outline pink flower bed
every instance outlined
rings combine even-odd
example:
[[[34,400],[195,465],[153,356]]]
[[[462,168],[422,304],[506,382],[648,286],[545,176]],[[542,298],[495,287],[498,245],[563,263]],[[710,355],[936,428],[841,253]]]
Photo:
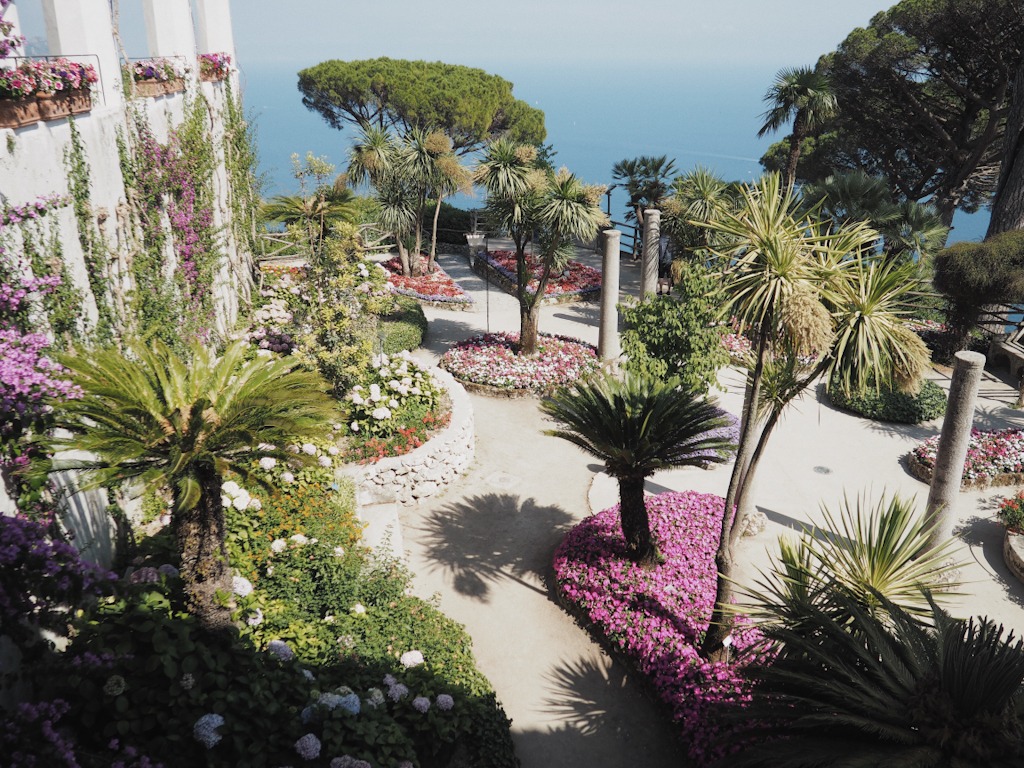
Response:
[[[421,259],[421,276],[403,276],[400,258],[396,256],[382,264],[389,274],[389,280],[395,287],[395,292],[420,300],[452,304],[470,304],[474,300],[436,263],[434,272],[426,273],[426,259]]]
[[[545,296],[556,296],[575,293],[580,294],[591,293],[599,290],[601,285],[601,271],[576,261],[569,261],[564,270],[559,273],[552,273],[545,287]],[[487,252],[487,261],[496,271],[514,284],[517,280],[515,251],[500,250]],[[533,256],[527,253],[527,267],[531,277],[527,284],[527,289],[531,295],[536,293],[542,271],[542,264]]]
[[[554,387],[570,383],[594,372],[598,366],[596,350],[593,346],[569,337],[539,334],[536,354],[528,357],[516,354],[519,333],[493,333],[476,336],[458,343],[449,349],[441,359],[440,365],[461,381],[512,391],[517,390],[546,391]]]
[[[646,501],[653,533],[667,562],[652,571],[643,570],[626,558],[617,505],[585,519],[569,533],[555,552],[554,567],[560,596],[592,622],[595,630],[645,674],[680,726],[691,759],[698,765],[708,765],[722,754],[713,744],[721,728],[714,720],[714,707],[724,702],[747,699],[739,665],[733,662],[709,663],[697,653],[714,605],[716,585],[715,558],[724,503],[720,496],[690,492],[650,495]],[[733,648],[740,652],[749,648],[758,640],[757,631],[746,626],[734,634]]]

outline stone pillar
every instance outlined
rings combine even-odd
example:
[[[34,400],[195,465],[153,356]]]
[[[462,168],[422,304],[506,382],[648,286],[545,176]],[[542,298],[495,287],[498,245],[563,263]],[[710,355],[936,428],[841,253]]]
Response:
[[[619,357],[621,350],[618,329],[618,318],[617,307],[619,291],[620,233],[616,228],[604,229],[601,238],[603,245],[601,302],[598,353],[603,362],[613,361]]]
[[[957,519],[956,504],[959,494],[978,390],[985,363],[985,356],[975,352],[961,351],[956,354],[948,402],[939,441],[926,508],[926,519],[930,528],[928,547],[934,549],[951,538],[953,526]]]
[[[189,0],[143,0],[143,6],[149,52],[152,57],[176,58],[190,73],[187,79],[194,81],[198,77],[196,57],[196,43]]]
[[[50,55],[67,55],[79,62],[96,66],[100,80],[98,85],[105,106],[118,106],[123,100],[121,88],[120,61],[112,32],[112,21],[109,4],[95,0],[42,0],[42,7]]]
[[[230,0],[196,0],[197,15],[196,24],[198,31],[197,38],[198,52],[203,53],[227,53],[235,64],[235,47],[233,35],[230,4]]]
[[[652,208],[644,210],[643,239],[643,250],[641,266],[641,277],[639,295],[641,301],[645,300],[647,296],[656,294],[657,290],[659,262],[660,220],[660,211]]]

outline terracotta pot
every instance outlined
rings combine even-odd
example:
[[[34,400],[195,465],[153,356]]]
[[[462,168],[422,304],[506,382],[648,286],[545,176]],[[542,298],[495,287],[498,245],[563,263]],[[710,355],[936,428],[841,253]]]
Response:
[[[40,93],[36,95],[40,117],[43,121],[48,121],[65,118],[71,115],[71,98],[69,90],[50,94]]]
[[[32,124],[40,120],[40,114],[37,100],[33,97],[23,97],[14,99],[0,99],[0,128],[17,128]]]
[[[200,72],[200,80],[203,82],[219,82],[225,79],[226,75],[222,74],[210,73],[204,73]]]
[[[135,82],[135,93],[137,97],[151,98],[184,91],[184,81],[180,79],[167,81],[151,80],[141,80]]]
[[[90,112],[92,108],[92,95],[89,89],[85,88],[69,91],[71,113],[74,115]]]

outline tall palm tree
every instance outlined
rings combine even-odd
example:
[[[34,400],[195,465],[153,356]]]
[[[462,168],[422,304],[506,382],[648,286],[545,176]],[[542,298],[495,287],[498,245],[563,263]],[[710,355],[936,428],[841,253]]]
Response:
[[[659,564],[660,554],[651,534],[644,498],[645,479],[660,469],[724,462],[726,452],[735,447],[727,439],[713,433],[727,424],[720,410],[710,402],[680,388],[678,379],[660,380],[645,374],[628,373],[622,381],[609,374],[584,384],[562,389],[541,403],[542,410],[562,426],[546,433],[567,440],[604,462],[607,472],[619,481],[621,525],[629,556],[646,568]]]
[[[426,271],[433,272],[436,258],[437,234],[438,220],[443,200],[461,190],[471,190],[471,178],[469,170],[461,163],[450,138],[440,131],[434,131],[425,136],[424,147],[427,151],[430,168],[431,184],[430,193],[435,199],[431,230],[431,244]]]
[[[769,664],[751,667],[751,700],[739,711],[724,714],[722,720],[734,720],[740,728],[728,732],[729,756],[721,762],[722,768],[850,768],[865,766],[893,768],[943,768],[950,766],[1005,768],[1024,765],[1024,642],[986,618],[955,620],[933,603],[927,622],[878,595],[880,607],[872,611],[841,590],[835,591],[829,608],[797,600],[793,606],[800,620],[765,626],[765,635],[778,651]]]
[[[671,238],[677,255],[705,262],[711,257],[711,247],[721,248],[725,245],[711,229],[701,225],[720,218],[728,211],[735,209],[737,193],[736,188],[706,167],[698,166],[691,171],[676,178],[672,185],[672,193],[662,200],[664,215],[661,230]]]
[[[910,389],[918,383],[930,358],[920,338],[905,329],[900,321],[917,283],[914,266],[881,261],[867,252],[879,235],[861,222],[834,228],[830,222],[807,217],[791,187],[783,185],[777,174],[768,174],[753,186],[743,189],[741,209],[707,225],[734,245],[720,256],[727,264],[722,277],[724,296],[723,317],[733,317],[754,336],[754,360],[748,378],[737,457],[726,495],[721,537],[716,563],[719,571],[717,603],[703,646],[705,655],[724,653],[722,643],[729,633],[728,606],[733,588],[731,580],[736,545],[740,535],[755,472],[768,440],[787,405],[821,376],[837,375],[849,391],[863,391],[875,381],[894,381]],[[774,397],[766,403],[762,390],[766,372],[784,379],[773,386]],[[816,353],[818,361],[808,372],[800,368],[798,356]]]
[[[520,354],[530,355],[536,351],[540,306],[551,274],[561,271],[574,253],[574,241],[591,241],[608,220],[600,208],[601,187],[587,186],[565,169],[556,173],[536,167],[536,148],[500,139],[487,146],[474,175],[487,193],[486,215],[492,227],[508,232],[516,247],[517,275],[517,297],[520,308]],[[541,271],[535,291],[527,290],[530,279],[526,250],[535,233],[539,242]]]
[[[230,610],[221,599],[230,593],[230,572],[225,545],[225,524],[221,498],[222,477],[228,470],[247,478],[255,460],[267,454],[289,462],[302,457],[284,451],[286,444],[319,435],[336,414],[335,402],[326,394],[327,385],[319,375],[299,369],[291,359],[246,359],[246,345],[240,342],[231,346],[220,356],[196,344],[188,358],[181,358],[161,342],[132,349],[130,357],[110,349],[62,359],[84,396],[62,403],[56,414],[56,427],[69,431],[71,437],[54,439],[49,446],[55,450],[77,449],[99,458],[64,462],[55,468],[90,469],[97,485],[126,482],[140,483],[146,488],[169,487],[173,496],[172,526],[178,546],[188,608],[207,629],[222,629],[230,622]],[[260,444],[279,447],[260,451]]]
[[[792,120],[793,126],[789,139],[790,149],[786,170],[786,184],[791,187],[795,184],[797,168],[803,138],[837,115],[838,105],[828,77],[823,72],[807,67],[785,68],[777,74],[775,82],[770,86],[763,99],[769,108],[762,114],[763,124],[758,133],[759,138],[777,131]]]

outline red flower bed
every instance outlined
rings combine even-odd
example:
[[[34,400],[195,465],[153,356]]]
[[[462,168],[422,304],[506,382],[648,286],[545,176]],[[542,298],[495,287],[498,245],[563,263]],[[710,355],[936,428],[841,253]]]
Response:
[[[424,301],[455,304],[471,304],[474,300],[436,263],[433,273],[426,273],[427,260],[422,257],[420,266],[421,274],[417,276],[403,276],[400,258],[396,256],[383,263],[384,268],[390,273],[389,281],[394,285],[396,292]]]
[[[552,273],[545,287],[545,296],[553,296],[574,293],[585,293],[599,291],[601,284],[601,271],[576,261],[570,261],[561,273]],[[517,279],[516,274],[516,256],[514,251],[488,251],[487,261],[497,271],[506,278],[515,283]],[[531,277],[526,287],[531,294],[536,293],[543,267],[539,259],[531,254],[527,254],[527,266]]]

